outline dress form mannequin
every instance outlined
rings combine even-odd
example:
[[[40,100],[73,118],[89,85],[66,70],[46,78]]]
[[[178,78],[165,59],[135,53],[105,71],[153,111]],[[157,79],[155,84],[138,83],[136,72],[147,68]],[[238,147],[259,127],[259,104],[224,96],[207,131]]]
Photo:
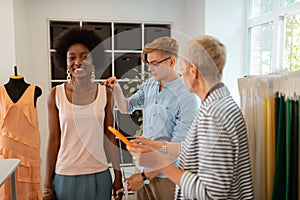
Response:
[[[14,103],[15,103],[18,101],[29,86],[31,84],[26,83],[23,76],[19,75],[17,75],[17,70],[15,65],[15,75],[10,77],[9,82],[4,85],[5,88],[9,96]],[[34,105],[36,106],[36,102],[38,97],[42,94],[42,91],[40,87],[36,86],[35,89],[34,101]]]
[[[18,168],[18,172],[16,175],[16,182],[18,190],[17,193],[17,198],[21,200],[34,199],[42,199],[42,194],[40,184],[41,179],[40,170],[41,163],[42,163],[40,155],[40,136],[38,118],[38,110],[36,105],[37,99],[42,93],[42,89],[35,85],[26,83],[23,76],[17,75],[15,68],[15,75],[10,77],[9,82],[0,87],[0,105],[1,109],[0,116],[0,158],[16,158],[20,159],[21,163]],[[11,194],[11,184],[5,182],[0,188],[0,199],[12,199]]]

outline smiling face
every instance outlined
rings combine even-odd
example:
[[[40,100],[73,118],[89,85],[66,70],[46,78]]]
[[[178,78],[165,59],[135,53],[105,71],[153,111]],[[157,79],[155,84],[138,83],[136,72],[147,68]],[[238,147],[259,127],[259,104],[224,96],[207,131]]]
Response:
[[[77,43],[69,47],[67,54],[67,66],[70,71],[70,72],[74,78],[86,78],[90,79],[91,77],[91,73],[93,66],[93,64],[90,52],[86,46],[82,44]]]

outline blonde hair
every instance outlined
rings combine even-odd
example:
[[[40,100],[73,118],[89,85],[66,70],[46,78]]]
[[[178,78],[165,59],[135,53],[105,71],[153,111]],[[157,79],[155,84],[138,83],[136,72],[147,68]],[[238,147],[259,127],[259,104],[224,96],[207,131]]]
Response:
[[[177,41],[175,39],[165,36],[156,39],[151,42],[146,44],[143,50],[142,55],[142,59],[144,63],[147,63],[147,61],[144,56],[155,51],[158,51],[164,54],[172,56],[176,58],[178,57],[179,46]]]
[[[220,81],[222,77],[222,73],[226,62],[226,48],[219,40],[212,36],[205,35],[193,39],[185,46],[182,55],[183,59],[190,63],[192,63],[196,65],[198,69],[205,77],[215,81]]]

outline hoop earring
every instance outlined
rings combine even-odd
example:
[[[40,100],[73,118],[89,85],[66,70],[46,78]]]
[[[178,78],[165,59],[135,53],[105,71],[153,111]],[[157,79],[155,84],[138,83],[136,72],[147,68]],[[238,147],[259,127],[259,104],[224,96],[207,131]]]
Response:
[[[70,85],[71,81],[71,74],[69,69],[67,69],[66,73],[67,71],[67,81]]]
[[[95,80],[95,70],[94,65],[91,71],[91,79],[90,79],[93,84]]]

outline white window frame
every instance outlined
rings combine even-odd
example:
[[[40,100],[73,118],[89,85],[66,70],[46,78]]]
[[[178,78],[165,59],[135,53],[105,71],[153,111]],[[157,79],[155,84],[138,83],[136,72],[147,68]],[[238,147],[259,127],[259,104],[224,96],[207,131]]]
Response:
[[[284,0],[274,0],[274,7],[272,11],[265,13],[255,17],[250,17],[251,7],[251,0],[248,0],[247,9],[247,14],[248,18],[247,23],[247,51],[247,56],[252,52],[248,52],[250,43],[249,30],[250,28],[270,22],[272,22],[274,28],[272,42],[272,61],[271,59],[272,66],[269,72],[270,73],[276,72],[284,69],[283,63],[284,43],[285,31],[284,20],[285,18],[296,14],[300,14],[300,2],[294,3],[290,5],[286,6],[284,4]],[[250,67],[251,69],[249,57],[247,57],[246,66],[247,66],[246,73],[250,75]]]

